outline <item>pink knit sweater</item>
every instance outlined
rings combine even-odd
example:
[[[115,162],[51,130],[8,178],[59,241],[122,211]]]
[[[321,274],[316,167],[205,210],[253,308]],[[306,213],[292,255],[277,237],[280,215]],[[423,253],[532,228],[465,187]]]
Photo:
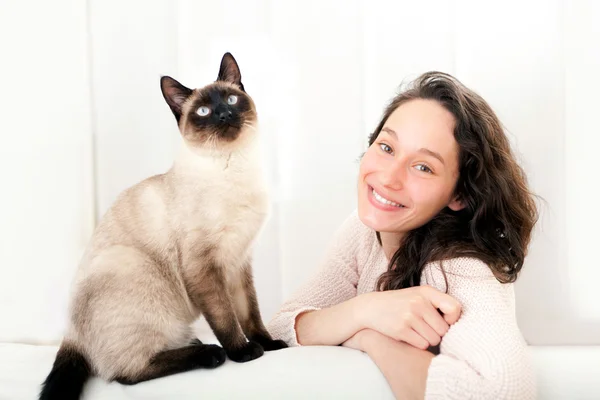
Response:
[[[425,399],[517,399],[521,400],[534,399],[536,395],[535,380],[529,351],[516,322],[513,284],[499,284],[487,265],[477,259],[465,258],[456,258],[442,263],[448,279],[448,293],[459,301],[463,306],[461,317],[449,330],[443,338],[440,347],[440,354],[434,357],[428,372]],[[299,289],[283,306],[268,325],[268,329],[276,339],[282,339],[291,346],[299,346],[295,330],[295,318],[301,312],[326,308],[347,300],[359,294],[374,291],[377,279],[387,268],[388,261],[372,230],[361,222],[355,210],[346,220],[336,234],[319,272]],[[429,285],[444,291],[445,281],[438,263],[430,263],[422,272],[421,285]]]

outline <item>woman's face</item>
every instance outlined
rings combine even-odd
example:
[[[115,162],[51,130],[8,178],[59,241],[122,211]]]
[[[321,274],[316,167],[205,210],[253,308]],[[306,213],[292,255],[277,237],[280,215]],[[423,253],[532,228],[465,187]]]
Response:
[[[462,209],[462,204],[453,196],[458,177],[458,156],[459,148],[453,134],[455,122],[454,116],[436,101],[417,99],[402,104],[389,117],[376,140],[368,149],[361,160],[358,183],[358,213],[362,222],[376,231],[403,234],[425,224],[447,206],[454,210]]]

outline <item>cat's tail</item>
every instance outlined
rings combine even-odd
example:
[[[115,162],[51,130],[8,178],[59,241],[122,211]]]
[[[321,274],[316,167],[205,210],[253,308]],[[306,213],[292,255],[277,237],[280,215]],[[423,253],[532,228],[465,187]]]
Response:
[[[43,384],[39,399],[42,400],[78,400],[83,390],[84,384],[91,375],[91,367],[84,355],[74,346],[68,343],[63,343],[57,353],[52,369]]]

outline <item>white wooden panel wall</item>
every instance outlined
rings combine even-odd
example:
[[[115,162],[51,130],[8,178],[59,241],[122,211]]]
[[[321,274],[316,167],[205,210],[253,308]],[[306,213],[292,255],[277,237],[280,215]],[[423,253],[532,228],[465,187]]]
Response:
[[[451,73],[489,100],[506,127],[535,192],[544,198],[541,217],[523,275],[517,285],[518,318],[527,339],[532,344],[598,343],[600,319],[596,283],[600,278],[597,258],[593,253],[599,217],[594,211],[597,189],[594,160],[599,141],[595,118],[599,85],[593,74],[599,70],[600,7],[591,0],[575,0],[479,2],[468,0],[411,2],[318,0],[281,2],[273,0],[202,2],[188,0],[120,3],[114,0],[89,0],[89,15],[82,2],[54,1],[51,8],[41,1],[2,2],[2,49],[11,56],[1,66],[9,75],[2,100],[0,171],[11,195],[1,195],[2,269],[0,308],[14,328],[2,326],[0,340],[57,338],[69,279],[90,230],[90,222],[103,214],[119,192],[147,176],[167,170],[180,143],[175,122],[159,91],[159,77],[167,73],[189,86],[201,86],[215,79],[221,55],[230,50],[241,65],[245,87],[256,101],[261,121],[266,167],[274,201],[272,216],[261,236],[256,253],[256,283],[264,318],[269,319],[283,301],[317,269],[332,233],[355,206],[357,162],[369,134],[400,83],[432,68]],[[30,15],[29,9],[42,7],[44,18]],[[37,294],[30,297],[29,284]]]
[[[565,129],[563,141],[565,158],[566,189],[565,194],[566,226],[565,235],[568,258],[566,265],[558,265],[562,269],[566,269],[564,286],[570,295],[568,313],[562,314],[570,316],[570,321],[565,321],[562,315],[557,325],[565,326],[552,343],[562,342],[575,333],[577,341],[598,344],[600,340],[600,297],[598,287],[600,276],[600,260],[597,254],[600,222],[600,215],[597,210],[600,191],[598,173],[598,149],[600,149],[600,130],[598,126],[598,115],[600,83],[596,76],[600,70],[600,3],[592,0],[570,2],[566,0],[563,5],[564,32],[565,94]]]
[[[171,165],[178,133],[175,121],[161,94],[159,82],[161,75],[175,74],[177,69],[177,10],[170,1],[136,2],[122,2],[115,0],[92,1],[90,3],[90,41],[93,51],[90,59],[92,75],[92,101],[93,105],[98,206],[97,217],[103,215],[121,191],[149,176],[166,171]]]
[[[292,112],[292,118],[284,123],[279,141],[283,146],[281,172],[282,190],[280,235],[281,255],[280,262],[283,269],[282,287],[284,299],[319,267],[324,251],[334,232],[355,206],[355,180],[361,148],[360,144],[364,141],[362,102],[363,98],[362,27],[363,3],[357,0],[347,1],[326,0],[322,1],[273,2],[273,37],[277,39],[278,48],[289,54],[294,67],[285,78],[291,82],[290,92],[282,92],[281,96],[285,99],[285,106],[277,109],[282,113]]]
[[[0,76],[2,80],[0,105],[0,341],[49,342],[60,336],[66,316],[66,305],[71,277],[92,227],[92,196],[91,121],[90,116],[87,29],[85,3],[60,0],[50,2],[5,0],[0,3]]]

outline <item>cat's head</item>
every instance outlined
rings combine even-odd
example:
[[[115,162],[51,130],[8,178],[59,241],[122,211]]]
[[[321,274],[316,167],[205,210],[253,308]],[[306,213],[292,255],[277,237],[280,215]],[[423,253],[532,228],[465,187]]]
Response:
[[[237,142],[243,142],[242,137],[254,134],[257,117],[255,106],[251,97],[247,94],[241,81],[241,74],[237,63],[231,53],[225,53],[222,59],[217,79],[216,81],[201,88],[193,89],[187,88],[171,77],[165,75],[161,79],[161,90],[166,101],[176,118],[181,134],[188,145],[215,150],[222,150],[234,148]]]

